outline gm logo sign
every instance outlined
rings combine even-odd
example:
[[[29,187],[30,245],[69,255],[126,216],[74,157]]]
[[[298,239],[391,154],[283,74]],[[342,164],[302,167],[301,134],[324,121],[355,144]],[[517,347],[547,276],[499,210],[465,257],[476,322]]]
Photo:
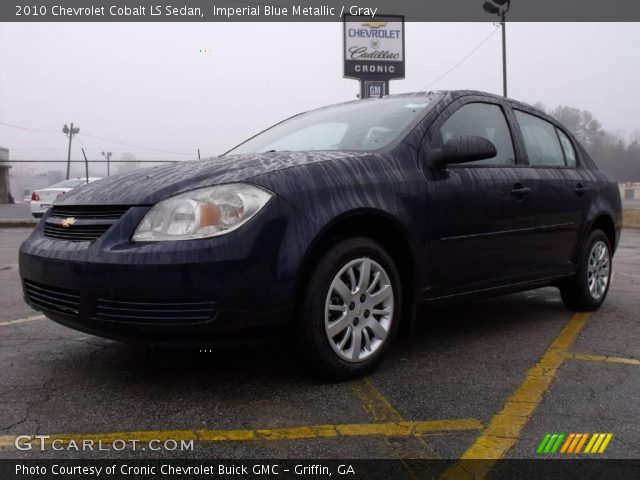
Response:
[[[385,88],[385,81],[365,81],[365,98],[380,98],[386,95]]]

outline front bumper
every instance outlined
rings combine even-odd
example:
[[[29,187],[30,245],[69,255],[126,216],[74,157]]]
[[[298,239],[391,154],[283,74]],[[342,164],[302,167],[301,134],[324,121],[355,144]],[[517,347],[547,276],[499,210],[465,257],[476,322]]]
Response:
[[[276,333],[287,325],[291,310],[295,272],[300,260],[292,257],[290,248],[283,262],[283,245],[290,231],[290,224],[295,213],[284,200],[274,198],[268,207],[242,228],[223,236],[207,239],[175,242],[133,243],[128,240],[149,207],[132,207],[98,239],[92,242],[60,240],[44,236],[44,226],[48,213],[21,247],[19,261],[26,302],[55,321],[78,330],[105,337],[153,343],[189,344],[194,343],[203,344],[251,339]]]

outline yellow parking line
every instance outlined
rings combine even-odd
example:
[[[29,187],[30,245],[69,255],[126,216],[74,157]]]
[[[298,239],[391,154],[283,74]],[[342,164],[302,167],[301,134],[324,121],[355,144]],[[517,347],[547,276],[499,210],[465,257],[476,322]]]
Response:
[[[399,413],[379,391],[371,382],[368,378],[362,378],[349,383],[350,390],[358,400],[365,413],[367,413],[373,422],[378,423],[402,421],[403,419]]]
[[[85,434],[52,434],[44,443],[48,444],[57,439],[63,444],[73,441],[78,442],[85,440],[97,442],[101,441],[104,446],[116,440],[137,440],[143,442],[154,440],[162,441],[167,440],[193,440],[199,442],[273,441],[278,440],[290,440],[335,437],[383,437],[394,436],[403,437],[442,432],[474,430],[481,430],[483,426],[480,422],[474,419],[455,419],[412,422],[408,421],[379,423],[320,425],[303,426],[286,428],[245,430],[210,430],[206,429],[184,430],[167,430],[116,432]],[[0,436],[0,447],[9,447],[14,446],[16,436],[10,435]]]
[[[451,480],[472,479],[479,480],[485,477],[498,459],[502,458],[518,439],[523,428],[542,400],[571,346],[584,326],[588,317],[588,313],[576,313],[548,348],[536,365],[528,371],[524,380],[508,399],[503,407],[492,419],[487,427],[461,457],[461,461],[453,465],[444,472],[440,479]],[[484,459],[489,460],[484,462],[463,462],[470,459]]]
[[[640,365],[640,360],[632,358],[613,357],[601,355],[584,354],[572,353],[566,353],[565,358],[569,359],[585,361],[595,361],[616,363],[620,363],[634,365]]]
[[[402,422],[403,418],[400,414],[386,398],[373,384],[368,378],[362,378],[351,382],[350,381],[349,386],[353,394],[358,400],[362,408],[368,415],[374,423],[397,422]],[[436,451],[420,436],[416,435],[414,442],[396,444],[393,437],[389,436],[385,438],[386,443],[390,446],[393,451],[394,456],[400,459],[407,470],[413,478],[416,478],[416,472],[414,472],[412,467],[402,460],[405,458],[422,458],[435,459],[440,457]]]
[[[28,317],[12,320],[0,321],[0,326],[5,326],[22,323],[29,322],[37,320],[42,320],[46,318],[44,315],[38,315],[34,316]]]

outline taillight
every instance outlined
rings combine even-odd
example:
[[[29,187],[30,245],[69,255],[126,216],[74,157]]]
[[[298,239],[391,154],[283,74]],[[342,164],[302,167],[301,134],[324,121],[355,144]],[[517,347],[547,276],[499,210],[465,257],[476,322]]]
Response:
[[[40,196],[35,192],[33,192],[31,198],[32,201],[38,201],[40,200]]]

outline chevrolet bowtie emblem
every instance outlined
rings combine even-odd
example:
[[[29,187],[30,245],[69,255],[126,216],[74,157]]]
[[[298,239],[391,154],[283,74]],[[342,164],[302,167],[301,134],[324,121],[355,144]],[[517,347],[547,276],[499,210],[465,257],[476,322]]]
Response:
[[[362,26],[364,26],[372,28],[378,28],[383,27],[387,25],[387,22],[381,21],[371,21],[363,23],[362,22]]]
[[[65,218],[61,223],[62,226],[66,228],[68,228],[72,225],[75,224],[76,220],[74,217],[67,217],[69,218]]]

